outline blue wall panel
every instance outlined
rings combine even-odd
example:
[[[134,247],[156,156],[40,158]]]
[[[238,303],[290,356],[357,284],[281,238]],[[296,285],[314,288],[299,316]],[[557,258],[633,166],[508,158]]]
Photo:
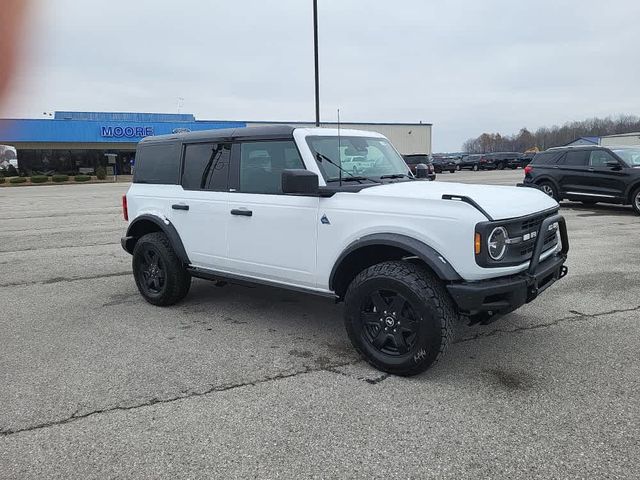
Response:
[[[120,121],[33,119],[0,119],[0,144],[43,142],[102,143],[126,143],[137,142],[146,136],[169,134],[184,130],[195,131],[224,128],[239,128],[247,126],[245,122],[205,121]]]

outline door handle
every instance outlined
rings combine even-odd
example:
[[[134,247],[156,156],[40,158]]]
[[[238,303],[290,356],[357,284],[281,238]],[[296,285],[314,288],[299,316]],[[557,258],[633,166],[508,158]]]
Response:
[[[586,169],[590,172],[595,172],[595,170],[592,166],[591,168]]]
[[[172,209],[177,210],[182,210],[187,211],[189,210],[189,206],[185,204],[173,204],[172,207]]]
[[[252,212],[251,210],[243,209],[233,209],[229,212],[233,215],[246,216],[250,217],[252,216]]]

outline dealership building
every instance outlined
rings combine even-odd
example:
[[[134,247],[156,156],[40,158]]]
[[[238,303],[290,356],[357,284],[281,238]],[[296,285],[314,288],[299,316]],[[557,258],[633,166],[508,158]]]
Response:
[[[136,144],[146,136],[225,128],[231,128],[275,124],[287,124],[304,127],[315,125],[307,122],[263,122],[241,121],[197,120],[190,114],[79,112],[60,111],[55,113],[52,118],[34,119],[0,119],[0,144],[9,145],[16,148],[20,168],[30,171],[89,172],[102,165],[119,174],[130,173],[132,160],[135,156]],[[419,153],[431,153],[431,123],[341,123],[342,128],[365,130],[378,132],[386,136],[402,154]],[[336,128],[336,124],[322,123],[323,127]]]

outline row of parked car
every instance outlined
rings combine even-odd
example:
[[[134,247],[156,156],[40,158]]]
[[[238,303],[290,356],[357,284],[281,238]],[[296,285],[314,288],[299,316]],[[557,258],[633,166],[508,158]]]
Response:
[[[405,155],[404,159],[411,169],[415,174],[415,165],[422,163],[432,167],[434,173],[438,173],[447,172],[454,173],[459,170],[466,169],[475,171],[482,170],[491,170],[495,169],[502,170],[506,168],[516,169],[527,167],[536,152],[519,153],[517,152],[494,152],[496,153],[480,154],[446,155],[433,154],[435,155],[417,154]]]

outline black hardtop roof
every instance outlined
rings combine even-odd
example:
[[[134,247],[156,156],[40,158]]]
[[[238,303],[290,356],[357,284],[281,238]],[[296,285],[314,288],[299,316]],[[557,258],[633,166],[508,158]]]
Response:
[[[236,139],[251,140],[276,139],[292,138],[295,127],[288,125],[271,125],[265,126],[246,127],[223,129],[215,129],[162,135],[147,137],[141,140],[141,144],[153,143],[176,142],[190,142],[232,140]]]

